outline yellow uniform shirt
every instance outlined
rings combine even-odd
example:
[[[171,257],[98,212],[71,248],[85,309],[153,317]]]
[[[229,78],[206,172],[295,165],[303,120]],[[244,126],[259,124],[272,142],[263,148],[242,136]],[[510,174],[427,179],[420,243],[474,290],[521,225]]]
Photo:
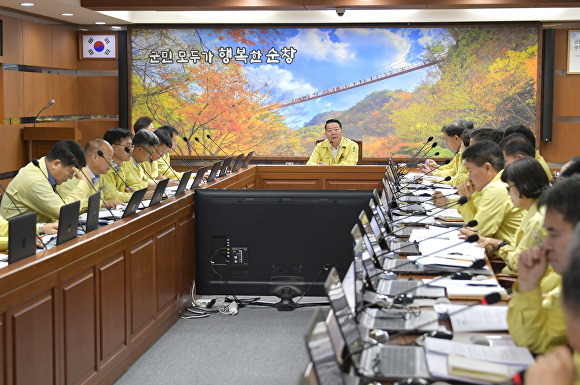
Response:
[[[451,180],[447,182],[443,182],[441,183],[446,183],[451,185],[456,186],[468,180],[468,171],[463,162],[461,162],[457,170],[457,173],[453,176]]]
[[[506,188],[507,185],[501,181],[501,171],[481,191],[478,200],[472,195],[467,203],[458,207],[458,210],[466,223],[475,219],[479,223],[473,228],[481,232],[481,236],[504,240],[511,244],[514,243],[515,234],[526,212],[527,211],[514,207],[508,194]]]
[[[125,168],[127,176],[127,181],[130,186],[136,190],[147,188],[150,178],[147,177],[141,166],[132,159],[124,162],[121,168]],[[147,161],[143,163],[149,163]]]
[[[65,197],[60,198],[55,191],[60,192],[60,187],[58,184],[53,191],[53,187],[47,179],[47,172],[46,168],[45,157],[41,157],[38,168],[32,162],[22,168],[8,186],[7,193],[11,195],[12,199],[3,199],[0,208],[0,216],[7,220],[23,213],[37,212],[37,222],[50,222],[58,219],[60,212],[60,207],[66,204],[81,200],[87,196],[92,190],[87,182],[78,183],[72,192]]]
[[[328,139],[318,143],[307,163],[307,165],[316,165],[320,161],[330,165],[356,165],[358,162],[358,158],[359,148],[357,143],[353,141],[343,137],[341,142],[338,148],[338,152],[335,159],[332,152],[330,143]]]
[[[159,174],[158,169],[158,162],[156,161],[151,160],[147,160],[144,162],[140,164],[144,167],[142,168],[148,172],[143,172],[143,180],[147,182],[148,183],[155,183],[155,180]]]
[[[428,175],[447,177],[445,176],[451,176],[451,177],[455,176],[457,172],[459,167],[462,163],[461,154],[462,154],[460,150],[452,159],[448,164],[440,166],[438,169]]]
[[[8,221],[4,219],[4,218],[0,216],[0,251],[4,251],[7,250],[8,246]]]
[[[124,162],[118,169],[116,174],[112,166],[106,174],[101,176],[101,182],[103,187],[102,196],[104,200],[115,200],[123,202],[128,202],[133,194],[125,191],[126,186],[122,179],[124,179],[128,184],[129,175],[127,171],[128,167],[123,167],[124,163],[132,162],[132,160]]]
[[[544,229],[543,224],[545,213],[545,208],[538,209],[537,199],[528,210],[515,233],[514,242],[501,248],[497,255],[506,262],[506,266],[502,272],[508,274],[513,274],[517,273],[519,256],[522,251],[538,245],[534,235],[534,231],[541,239],[545,239],[547,236],[546,230]]]
[[[170,167],[171,161],[169,153],[166,153],[163,157],[157,160],[157,166],[159,175],[162,175],[168,178],[173,179],[178,179],[180,180],[183,176],[183,172],[179,172]],[[196,175],[193,172],[192,177]]]
[[[538,150],[536,150],[535,155],[535,159],[539,162],[546,173],[547,177],[548,175],[548,179],[550,182],[553,178],[553,177],[550,171],[549,167],[544,159],[540,154]]]
[[[518,292],[518,283],[516,282],[513,287],[513,296],[509,302],[508,307],[508,326],[510,334],[517,345],[523,346],[529,348],[533,353],[540,354],[544,354],[559,345],[567,344],[566,330],[566,323],[560,301],[561,286],[556,287],[545,295],[541,287],[535,289],[525,293]]]

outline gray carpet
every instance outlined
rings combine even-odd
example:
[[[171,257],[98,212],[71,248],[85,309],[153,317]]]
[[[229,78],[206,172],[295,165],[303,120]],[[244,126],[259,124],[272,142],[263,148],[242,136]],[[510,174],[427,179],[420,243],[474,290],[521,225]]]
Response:
[[[300,308],[290,312],[280,312],[273,308],[252,307],[240,309],[236,316],[214,314],[206,318],[187,320],[181,319],[169,330],[117,381],[115,385],[136,384],[225,384],[229,383],[261,385],[282,384],[296,384],[306,368],[308,357],[303,336],[317,307]]]

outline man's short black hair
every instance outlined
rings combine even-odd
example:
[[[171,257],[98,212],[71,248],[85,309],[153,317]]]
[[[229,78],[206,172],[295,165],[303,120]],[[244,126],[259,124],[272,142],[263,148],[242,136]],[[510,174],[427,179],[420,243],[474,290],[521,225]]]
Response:
[[[327,126],[330,123],[337,123],[342,130],[342,125],[340,121],[336,119],[330,119],[325,122],[325,127],[324,125],[325,131]]]
[[[580,314],[580,224],[577,224],[568,250],[569,256],[569,262],[562,276],[562,300],[568,310],[571,310],[574,315],[579,316]]]
[[[444,126],[441,130],[445,135],[452,137],[456,136],[461,137],[464,131],[468,129],[473,129],[473,124],[472,122],[461,119],[448,124]]]
[[[180,134],[179,132],[174,126],[170,125],[166,125],[159,127],[155,132],[162,130],[167,131],[170,135],[172,137],[177,136],[178,138]]]
[[[114,128],[109,130],[104,134],[103,139],[107,141],[110,145],[116,144],[120,144],[120,143],[124,138],[128,137],[132,138],[134,136],[133,135],[130,130],[129,130],[125,128]]]
[[[160,144],[158,137],[152,132],[147,130],[139,130],[133,138],[133,145],[136,146],[148,147],[149,146],[156,146]]]
[[[565,221],[566,221],[574,226],[580,221],[580,199],[578,199],[578,193],[580,190],[580,175],[573,175],[569,177],[558,181],[550,188],[545,191],[540,197],[539,206],[546,206],[547,210],[555,210],[563,215]]]
[[[470,131],[470,139],[473,139],[474,142],[477,142],[485,140],[494,141],[492,142],[499,143],[503,139],[504,135],[502,131],[490,128],[479,128]]]
[[[462,159],[474,164],[479,167],[483,166],[487,162],[498,172],[504,168],[504,162],[503,155],[497,143],[487,140],[479,141],[466,148],[462,155]]]
[[[532,157],[533,159],[535,156],[535,148],[530,144],[528,140],[523,134],[516,133],[508,136],[504,137],[500,143],[499,142],[500,147],[505,154],[509,156],[515,157],[519,155]]]
[[[580,174],[580,157],[574,157],[569,160],[569,162],[573,162],[568,166],[567,166],[565,170],[561,173],[560,177],[566,178],[576,174]]]
[[[135,133],[139,132],[140,130],[145,129],[153,122],[153,119],[149,117],[145,116],[137,119],[134,124],[133,128]]]
[[[507,137],[513,134],[518,133],[523,135],[530,143],[535,149],[535,137],[533,131],[529,128],[523,125],[514,125],[506,128],[504,133],[504,137]]]
[[[86,160],[85,155],[83,149],[80,144],[72,140],[65,139],[58,142],[54,145],[46,156],[46,160],[49,162],[56,160],[60,160],[63,166],[80,166],[81,168],[86,166]]]
[[[154,133],[157,137],[159,140],[160,144],[164,144],[171,149],[172,145],[172,141],[170,132],[168,130],[158,129],[154,131]]]
[[[532,157],[524,157],[515,161],[506,167],[501,177],[501,180],[506,183],[510,182],[514,184],[522,196],[535,199],[539,197],[545,189],[546,189],[550,186],[550,182],[543,168],[539,162]]]

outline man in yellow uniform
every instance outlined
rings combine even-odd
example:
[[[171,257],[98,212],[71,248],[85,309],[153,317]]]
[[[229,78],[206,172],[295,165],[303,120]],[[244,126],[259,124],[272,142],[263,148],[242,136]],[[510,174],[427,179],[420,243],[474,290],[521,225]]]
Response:
[[[152,180],[149,173],[140,165],[149,160],[155,151],[155,147],[160,144],[159,140],[153,132],[146,130],[140,130],[133,138],[133,144],[134,148],[132,154],[132,159],[126,162],[124,162],[121,168],[125,168],[128,176],[128,182],[131,188],[135,190],[146,188],[151,190],[147,192],[146,196],[151,196],[157,185]]]
[[[557,182],[541,196],[539,203],[540,207],[546,206],[544,225],[548,235],[541,245],[524,251],[520,255],[518,262],[518,279],[513,288],[513,296],[509,303],[508,314],[508,327],[513,340],[519,345],[528,347],[533,353],[542,354],[547,352],[557,346],[566,343],[566,326],[560,301],[561,285],[546,293],[542,291],[541,281],[550,265],[557,274],[562,274],[568,265],[568,255],[567,251],[576,225],[580,220],[580,200],[576,199],[580,188],[580,175]]]
[[[108,173],[112,161],[113,150],[111,145],[103,139],[90,139],[85,146],[85,154],[87,165],[82,170],[86,177],[90,178],[93,186],[86,197],[80,200],[80,212],[85,212],[88,207],[88,199],[90,195],[102,188],[104,189],[104,179],[100,176]],[[61,194],[66,197],[74,190],[80,181],[77,179],[70,179],[62,184],[61,189]],[[122,203],[121,201],[112,199],[107,199],[103,196],[106,205],[110,208],[114,208]],[[103,156],[98,155],[99,151],[102,152]]]
[[[0,208],[0,215],[7,220],[23,213],[37,212],[37,222],[50,222],[58,219],[60,212],[60,207],[66,204],[80,200],[87,196],[92,191],[90,183],[76,167],[76,163],[83,168],[86,164],[84,152],[79,144],[71,140],[63,140],[54,145],[47,156],[30,163],[22,168],[6,189],[12,199],[3,199]],[[68,196],[59,196],[61,184],[75,175],[81,181]]]
[[[308,161],[306,165],[356,165],[358,161],[359,148],[357,143],[353,141],[343,137],[343,133],[342,124],[336,119],[331,119],[326,121],[325,128],[325,134],[327,138],[323,142],[318,143]]]
[[[516,232],[525,214],[525,210],[514,207],[506,189],[507,184],[501,181],[501,173],[504,162],[500,148],[496,143],[483,140],[471,145],[465,151],[462,156],[466,167],[469,173],[469,181],[463,187],[458,189],[459,195],[468,197],[469,201],[457,209],[466,223],[475,219],[478,223],[474,229],[480,232],[481,236],[500,239],[508,243],[513,243]],[[478,200],[474,203],[473,195],[475,191],[479,192]],[[470,229],[462,229],[462,234],[470,235]]]
[[[168,179],[168,177],[162,174],[159,167],[159,162],[164,163],[166,171],[168,167],[163,161],[162,157],[165,156],[172,145],[172,141],[170,135],[167,131],[158,129],[153,132],[159,141],[159,144],[153,148],[153,152],[148,160],[142,163],[142,165],[146,172],[145,177],[149,183],[154,183],[159,180]],[[171,178],[168,182],[168,186],[175,186],[179,184],[179,181]]]
[[[523,136],[535,149],[536,144],[535,135],[531,129],[523,125],[515,125],[506,128],[504,134],[504,138],[507,138],[514,134],[519,134]],[[538,150],[535,150],[534,157],[542,166],[544,170],[549,177],[551,181],[552,177],[549,167],[544,158],[540,154]]]
[[[523,134],[516,133],[505,137],[500,143],[500,147],[504,155],[505,163],[506,167],[518,159],[527,156],[536,159],[541,165],[549,180],[553,178],[548,166],[544,159],[540,156],[538,152]]]
[[[577,224],[569,250],[569,263],[563,274],[562,281],[562,300],[563,310],[566,322],[566,330],[568,346],[560,346],[554,349],[548,354],[537,359],[536,363],[527,369],[524,384],[529,385],[543,385],[547,384],[570,385],[580,385],[580,341],[580,225]]]
[[[171,179],[176,179],[180,180],[183,176],[183,172],[176,171],[171,167],[169,150],[161,158],[157,160],[157,164],[159,175],[161,175]],[[157,129],[156,132],[165,131],[170,135],[171,139],[171,148],[175,151],[177,148],[177,139],[179,136],[178,130],[174,127],[169,125],[165,125]],[[195,173],[192,173],[191,178],[195,177]]]
[[[104,188],[103,191],[103,199],[108,200],[115,200],[123,202],[128,202],[133,194],[133,189],[126,185],[125,182],[129,183],[129,175],[127,171],[128,167],[121,167],[127,162],[132,161],[130,152],[132,151],[133,147],[132,141],[133,135],[128,129],[122,128],[114,128],[107,131],[104,135],[104,139],[112,146],[113,152],[112,158],[114,162],[106,174],[102,176]],[[125,148],[129,149],[128,153]]]

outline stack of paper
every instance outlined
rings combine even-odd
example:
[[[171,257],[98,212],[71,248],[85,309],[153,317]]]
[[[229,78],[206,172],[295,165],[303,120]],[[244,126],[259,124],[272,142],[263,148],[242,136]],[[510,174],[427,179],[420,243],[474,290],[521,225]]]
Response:
[[[489,279],[479,280],[463,280],[443,279],[439,279],[432,283],[431,284],[432,279],[424,279],[423,282],[428,283],[430,286],[445,287],[449,298],[482,298],[491,293],[499,292],[504,297],[508,295],[505,290],[494,277]]]
[[[482,306],[484,305],[471,306],[468,310],[465,305],[447,304],[436,304],[433,309],[440,314],[449,314],[452,327],[454,332],[500,331],[508,331],[507,318],[507,305]],[[463,311],[459,310],[466,309]]]

